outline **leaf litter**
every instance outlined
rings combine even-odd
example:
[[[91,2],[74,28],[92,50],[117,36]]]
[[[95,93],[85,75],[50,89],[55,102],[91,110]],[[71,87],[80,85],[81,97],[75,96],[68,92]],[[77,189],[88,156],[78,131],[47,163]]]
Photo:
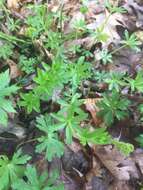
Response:
[[[54,25],[57,21],[56,16],[53,24],[53,28],[62,30],[64,36],[76,32],[76,39],[71,37],[63,42],[65,50],[71,49],[71,52],[68,51],[64,54],[74,61],[80,52],[72,51],[73,46],[81,47],[87,51],[86,60],[91,60],[92,64],[93,70],[99,70],[99,75],[102,71],[113,72],[123,72],[134,78],[136,73],[142,69],[142,50],[135,53],[127,48],[119,49],[119,51],[113,54],[113,62],[109,65],[103,65],[98,57],[98,53],[103,49],[114,53],[114,49],[120,47],[120,42],[124,37],[123,31],[128,29],[130,33],[135,32],[139,38],[139,42],[142,36],[143,18],[143,6],[141,1],[136,1],[132,0],[126,1],[119,1],[119,4],[125,8],[126,12],[122,13],[114,13],[110,15],[109,9],[103,6],[104,1],[82,1],[86,12],[80,10],[81,6],[81,1],[71,1],[67,0],[63,1],[48,1],[47,8],[55,15],[62,7],[62,16],[65,17],[60,26]],[[84,147],[77,139],[77,134],[73,134],[73,142],[65,148],[65,152],[62,158],[57,161],[60,168],[60,177],[63,181],[67,190],[79,190],[83,189],[87,190],[102,189],[117,190],[124,189],[135,190],[142,187],[143,177],[143,153],[142,149],[136,148],[137,145],[133,138],[127,140],[133,141],[135,148],[134,152],[127,156],[123,155],[114,145],[97,145],[90,143]],[[32,27],[28,27],[25,21],[31,14],[33,14],[32,10],[26,9],[25,5],[30,5],[34,1],[7,0],[7,8],[16,19],[20,19],[21,23],[20,27],[16,33],[16,38],[12,37],[13,33],[7,28],[8,24],[5,24],[11,19],[5,20],[3,24],[2,32],[8,31],[11,37],[3,35],[0,40],[6,39],[9,41],[20,41],[16,48],[17,50],[12,52],[16,55],[11,55],[5,60],[0,61],[1,65],[0,67],[2,71],[5,70],[5,67],[10,69],[10,75],[12,82],[16,81],[23,85],[22,90],[32,89],[35,84],[29,84],[28,78],[25,77],[18,64],[18,55],[14,52],[21,51],[17,54],[25,54],[24,49],[27,45],[25,43],[25,35],[30,35],[30,31],[35,32]],[[4,134],[0,139],[3,144],[7,142],[10,134],[14,135],[11,139],[12,142],[16,136],[17,141],[12,150],[4,147],[6,154],[10,154],[16,149],[18,143],[24,150],[24,144],[29,143],[32,138],[39,137],[40,131],[34,129],[35,123],[34,119],[38,114],[35,112],[28,116],[23,109],[16,108],[17,114],[23,127],[18,125],[19,121],[13,117],[14,122],[9,119],[7,129],[0,125],[0,133]],[[96,128],[102,128],[106,125],[103,120],[97,114],[100,110],[96,103],[101,100],[102,95],[102,90],[107,89],[106,85],[102,88],[97,88],[98,84],[95,90],[93,86],[87,86],[88,90],[86,96],[83,95],[84,103],[81,105],[82,109],[89,113],[88,120],[80,124],[82,128],[86,128],[86,125],[93,125],[89,127],[92,132]],[[34,56],[38,53],[42,54],[43,60],[52,60],[54,56],[54,52],[49,50],[45,45],[44,36],[40,36],[41,39],[33,41],[35,46],[32,52]],[[33,160],[39,171],[43,172],[57,167],[54,160],[50,163],[46,161],[42,154],[38,157],[35,152],[31,157],[37,157],[37,162],[35,158]],[[49,106],[45,103],[45,98],[42,107],[43,113],[57,112],[59,109],[59,105],[49,100]],[[94,39],[98,28],[99,34],[103,33],[103,38],[102,43]],[[60,99],[62,90],[58,90],[56,94],[56,99]],[[123,95],[130,93],[129,86],[123,90]],[[64,139],[64,132],[61,126],[60,139]],[[30,61],[31,52],[26,52]],[[32,79],[36,71],[28,77]],[[101,23],[106,24],[102,31]],[[31,141],[32,148],[35,146],[35,142]],[[94,79],[98,76],[93,76],[93,83],[97,83]],[[140,98],[137,92],[134,97]],[[104,83],[101,78],[100,85]],[[94,35],[89,33],[93,30]],[[143,133],[142,127],[139,132]],[[23,38],[23,42],[18,40]],[[96,59],[91,59],[92,55]],[[123,124],[119,120],[119,125]],[[39,4],[43,1],[37,1]],[[115,1],[109,1],[111,4]],[[116,128],[116,120],[114,124]],[[42,64],[37,67],[42,67]],[[10,146],[6,143],[5,146]],[[84,28],[86,32],[84,34]],[[90,57],[88,53],[91,53]],[[28,146],[26,149],[30,149]],[[134,120],[134,125],[136,125]]]

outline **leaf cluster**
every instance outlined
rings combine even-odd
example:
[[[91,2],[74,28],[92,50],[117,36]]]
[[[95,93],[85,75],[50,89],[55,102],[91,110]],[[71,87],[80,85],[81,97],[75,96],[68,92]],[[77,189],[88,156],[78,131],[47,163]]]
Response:
[[[15,113],[16,111],[13,106],[12,101],[9,99],[8,99],[12,94],[16,93],[16,92],[19,88],[15,85],[10,85],[10,81],[9,70],[5,70],[7,71],[1,73],[0,76],[0,124],[3,124],[5,126],[7,125],[8,117],[8,113]]]

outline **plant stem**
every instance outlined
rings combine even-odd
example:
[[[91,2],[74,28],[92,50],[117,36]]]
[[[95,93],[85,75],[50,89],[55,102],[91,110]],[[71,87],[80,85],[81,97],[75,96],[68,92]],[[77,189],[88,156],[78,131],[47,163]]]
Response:
[[[31,139],[21,143],[17,145],[16,150],[21,146],[25,144],[27,144],[38,140],[38,138],[33,138],[35,139]]]
[[[126,47],[127,45],[126,44],[116,49],[111,52],[112,55],[119,51],[120,50]]]
[[[19,42],[24,43],[28,43],[30,42],[26,42],[26,41],[15,37],[4,33],[0,31],[0,38],[1,38],[10,42],[14,43]]]
[[[60,19],[59,17],[60,28],[61,38],[62,40],[62,34],[63,30],[62,26],[63,22],[62,23],[63,19],[63,11],[64,3],[61,3],[60,12]]]

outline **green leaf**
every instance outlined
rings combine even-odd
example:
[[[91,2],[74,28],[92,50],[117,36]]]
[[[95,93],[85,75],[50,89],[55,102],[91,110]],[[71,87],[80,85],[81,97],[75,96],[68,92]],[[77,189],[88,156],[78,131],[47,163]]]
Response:
[[[5,60],[9,58],[13,53],[13,48],[14,48],[12,44],[3,44],[1,48],[0,46],[0,58],[3,58]]]
[[[79,135],[80,142],[84,145],[92,143],[93,144],[102,144],[102,145],[106,144],[110,144],[111,142],[111,138],[107,131],[106,132],[106,128],[101,128],[93,130],[95,131],[90,131],[87,127],[86,129],[81,129],[78,135]]]
[[[140,45],[140,43],[137,38],[135,34],[134,33],[130,35],[129,36],[129,32],[126,30],[124,34],[125,34],[125,40],[122,40],[121,43],[126,46],[129,47],[137,52],[141,51],[140,50],[138,46]]]
[[[138,142],[139,142],[140,146],[143,147],[143,134],[140,134],[139,136],[134,139]]]
[[[111,95],[105,94],[104,93],[103,98],[102,100],[98,102],[98,107],[99,105],[100,111],[96,114],[99,116],[104,118],[105,123],[109,126],[114,122],[114,118],[117,118],[119,120],[124,119],[127,115],[128,117],[128,107],[130,103],[130,101],[126,99],[121,97],[121,96],[118,92],[114,90]]]
[[[113,62],[112,58],[112,54],[108,52],[108,51],[103,49],[103,50],[99,52],[100,59],[101,59],[104,65],[109,64],[107,63],[112,63]]]
[[[134,151],[134,146],[132,144],[118,141],[119,140],[113,140],[112,142],[116,147],[116,148],[120,150],[122,154],[123,153],[125,156],[129,156],[130,153]]]
[[[56,175],[51,175],[53,176],[48,177],[48,173],[44,172],[40,175],[38,175],[38,172],[37,172],[35,167],[30,165],[28,165],[25,172],[25,176],[27,179],[27,181],[23,179],[19,179],[15,182],[14,182],[12,186],[14,190],[19,190],[22,186],[22,190],[64,190],[64,188],[63,184],[58,182],[58,185],[56,181],[58,177],[58,173],[56,171]]]
[[[127,12],[123,7],[119,7],[111,3],[110,2],[109,0],[105,0],[104,4],[107,9],[108,7],[108,11],[109,10],[111,14],[116,13],[126,13]],[[115,3],[117,2],[112,2]]]
[[[116,90],[118,93],[120,91],[121,87],[125,86],[126,84],[124,81],[123,76],[124,78],[125,73],[111,72],[110,72],[107,79],[105,81],[109,86],[109,90]]]
[[[110,38],[109,37],[104,31],[104,30],[103,26],[96,28],[96,31],[94,32],[92,32],[91,36],[98,42],[105,43],[103,42],[108,42],[106,41]]]
[[[1,181],[0,185],[0,189],[3,190],[4,190],[10,187],[10,185],[14,182],[19,178],[23,176],[25,169],[25,167],[23,165],[27,163],[27,161],[31,159],[31,157],[27,155],[22,156],[21,150],[18,150],[13,156],[11,160],[5,155],[1,155],[0,158],[0,181]]]
[[[15,85],[11,85],[11,86],[9,85],[10,81],[9,70],[6,70],[6,71],[0,74],[0,116],[1,114],[0,120],[0,124],[3,124],[5,126],[7,125],[8,117],[7,113],[14,113],[16,112],[14,108],[13,109],[12,101],[8,100],[8,96],[9,96],[14,93],[16,93],[16,92],[19,88]]]
[[[33,73],[35,71],[35,67],[37,63],[37,59],[32,57],[28,58],[26,56],[22,55],[21,55],[19,59],[19,63],[18,64],[21,70],[28,74]]]
[[[38,139],[39,144],[36,147],[36,151],[40,153],[44,151],[45,152],[45,156],[48,161],[52,161],[53,158],[57,156],[57,157],[61,157],[63,155],[64,151],[64,147],[63,143],[58,140],[58,136],[56,132],[56,131],[60,129],[61,127],[60,125],[56,125],[54,126],[50,117],[48,116],[42,116],[37,118],[37,128],[45,133],[45,135],[43,135],[40,137]]]
[[[87,118],[87,114],[82,110],[80,106],[81,106],[83,101],[79,99],[79,94],[75,94],[71,97],[65,102],[61,101],[62,104],[60,105],[62,106],[60,111],[59,112],[55,114],[51,114],[51,116],[57,120],[58,124],[64,128],[65,126],[66,141],[69,145],[72,141],[72,137],[77,135],[78,129],[79,131],[80,122],[86,119]],[[60,104],[60,101],[59,102]]]
[[[23,94],[25,93],[21,94],[21,96],[22,100],[19,101],[19,105],[25,107],[26,107],[27,111],[27,113],[31,113],[33,109],[34,110],[37,112],[40,112],[40,97],[35,93],[31,91],[32,92],[27,93]]]
[[[71,128],[70,127],[66,127],[66,142],[67,144],[71,144],[72,142],[72,137],[73,133]]]
[[[136,78],[135,79],[127,78],[126,80],[128,81],[132,91],[133,93],[136,89],[138,92],[143,92],[143,70],[142,70],[138,72]]]

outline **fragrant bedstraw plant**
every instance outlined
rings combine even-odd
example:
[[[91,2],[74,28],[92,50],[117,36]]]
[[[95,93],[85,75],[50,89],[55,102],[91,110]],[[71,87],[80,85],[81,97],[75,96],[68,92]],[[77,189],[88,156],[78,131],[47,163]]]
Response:
[[[57,90],[60,92],[54,100],[61,107],[57,112],[36,116],[36,128],[39,132],[39,136],[34,139],[30,139],[30,142],[36,142],[35,152],[45,154],[45,159],[50,162],[56,157],[61,157],[64,153],[64,144],[71,144],[74,137],[78,139],[83,146],[87,145],[99,144],[101,145],[112,144],[118,148],[123,154],[128,156],[133,150],[133,145],[116,140],[111,137],[107,130],[107,126],[111,125],[115,119],[120,120],[128,116],[128,109],[130,102],[120,94],[121,89],[126,85],[130,88],[132,93],[136,91],[142,92],[142,72],[138,73],[135,79],[125,78],[123,74],[99,72],[95,72],[95,78],[98,83],[103,82],[107,83],[109,87],[98,105],[100,109],[99,116],[103,117],[105,126],[100,128],[94,128],[86,124],[89,119],[87,114],[82,107],[84,102],[80,94],[80,86],[83,81],[92,77],[91,64],[86,61],[94,55],[89,51],[77,46],[73,48],[76,54],[80,53],[82,56],[71,61],[67,59],[64,53],[63,46],[65,39],[74,39],[89,31],[86,26],[85,20],[81,19],[74,23],[74,33],[72,37],[62,35],[62,20],[63,16],[61,10],[56,13],[52,13],[43,5],[28,6],[32,13],[25,19],[26,29],[25,34],[27,41],[15,37],[4,33],[0,31],[0,37],[6,41],[3,51],[0,51],[0,58],[4,60],[12,56],[14,46],[10,44],[25,43],[33,46],[35,41],[41,41],[41,46],[45,52],[51,54],[49,63],[42,62],[33,79],[33,89],[25,93],[20,94],[19,106],[24,107],[29,115],[33,111],[41,113],[40,102],[47,102],[52,99]],[[57,182],[58,177],[57,172],[51,176],[46,173],[39,174],[35,167],[30,165],[24,166],[30,160],[30,156],[26,155],[22,155],[21,151],[17,151],[11,159],[4,155],[0,156],[0,183],[0,190],[6,190],[10,187],[15,190],[19,190],[21,187],[25,190],[64,190],[63,184]],[[15,111],[10,100],[12,94],[18,90],[17,85],[10,85],[9,70],[0,74],[0,123],[6,126],[8,117],[7,113]],[[139,42],[134,34],[129,35],[128,31],[125,31],[125,37],[120,47],[111,52],[108,50],[102,50],[99,57],[104,65],[112,62],[112,57],[114,53],[125,47],[129,47],[138,51]],[[106,42],[109,37],[105,32],[104,28],[110,16],[116,12],[123,13],[125,10],[120,7],[112,5],[107,1],[105,6],[109,11],[109,17],[95,31],[91,31],[92,36],[96,42]],[[26,55],[25,51],[19,58],[19,65],[22,71],[26,74],[30,74],[35,72],[35,65],[38,66],[36,57]],[[9,18],[8,27],[10,30],[15,32],[19,27],[19,22]],[[86,1],[83,1],[83,6],[80,11],[86,13]],[[53,28],[53,23],[57,23],[57,29]],[[65,133],[65,139],[63,136]]]
[[[52,160],[55,156],[59,157],[63,155],[64,151],[64,147],[63,143],[58,140],[58,136],[57,131],[64,127],[62,124],[61,126],[54,123],[51,117],[47,115],[45,116],[41,115],[43,116],[38,117],[36,121],[37,121],[37,125],[35,126],[41,131],[45,133],[37,139],[39,143],[36,147],[36,151],[40,153],[44,152],[42,151],[46,152],[45,156],[48,161],[52,161]]]
[[[59,100],[58,102],[61,106],[61,110],[57,113],[56,114],[52,114],[52,117],[56,119],[61,127],[61,128],[65,128],[66,140],[67,143],[70,144],[71,144],[72,140],[72,137],[80,130],[79,125],[80,127],[80,122],[81,122],[86,119],[87,115],[87,114],[83,112],[83,111],[80,107],[83,102],[82,100],[79,100],[79,96],[78,94],[74,94],[76,95],[72,96],[71,100],[66,101],[62,100]]]
[[[115,89],[118,93],[121,89],[122,86],[123,88],[126,84],[126,83],[123,78],[125,74],[125,73],[114,72],[110,72],[108,76],[109,77],[105,79],[105,82],[109,85],[108,89],[109,87],[109,90],[114,90]]]
[[[21,150],[18,150],[13,156],[11,160],[5,155],[0,155],[0,189],[3,190],[8,190],[11,186],[11,184],[15,182],[18,179],[24,176],[25,167],[24,166],[31,158],[31,157],[25,154],[26,155],[22,155],[22,154]]]
[[[98,104],[100,111],[98,113],[99,116],[103,117],[105,122],[108,126],[112,124],[113,123],[115,118],[118,120],[124,119],[124,118],[128,116],[128,107],[130,103],[130,101],[128,99],[124,98],[122,98],[120,94],[115,90],[113,90],[112,94],[105,94],[104,93],[103,98]]]
[[[54,171],[51,176],[48,176],[47,172],[43,172],[40,176],[37,172],[35,167],[33,166],[28,165],[25,172],[25,176],[27,179],[27,181],[26,181],[22,179],[18,179],[12,186],[14,190],[18,190],[22,188],[24,190],[64,190],[64,188],[63,184],[59,183],[57,185],[57,181],[56,181],[59,176],[57,171]]]
[[[18,64],[21,70],[25,72],[27,74],[29,74],[35,71],[35,67],[37,63],[37,59],[32,57],[30,58],[27,57],[23,55],[22,54],[19,58],[19,64]]]
[[[4,60],[8,59],[11,55],[12,57],[13,51],[14,46],[10,43],[5,43],[1,45],[0,46],[1,49],[0,54],[0,58],[4,59]]]

